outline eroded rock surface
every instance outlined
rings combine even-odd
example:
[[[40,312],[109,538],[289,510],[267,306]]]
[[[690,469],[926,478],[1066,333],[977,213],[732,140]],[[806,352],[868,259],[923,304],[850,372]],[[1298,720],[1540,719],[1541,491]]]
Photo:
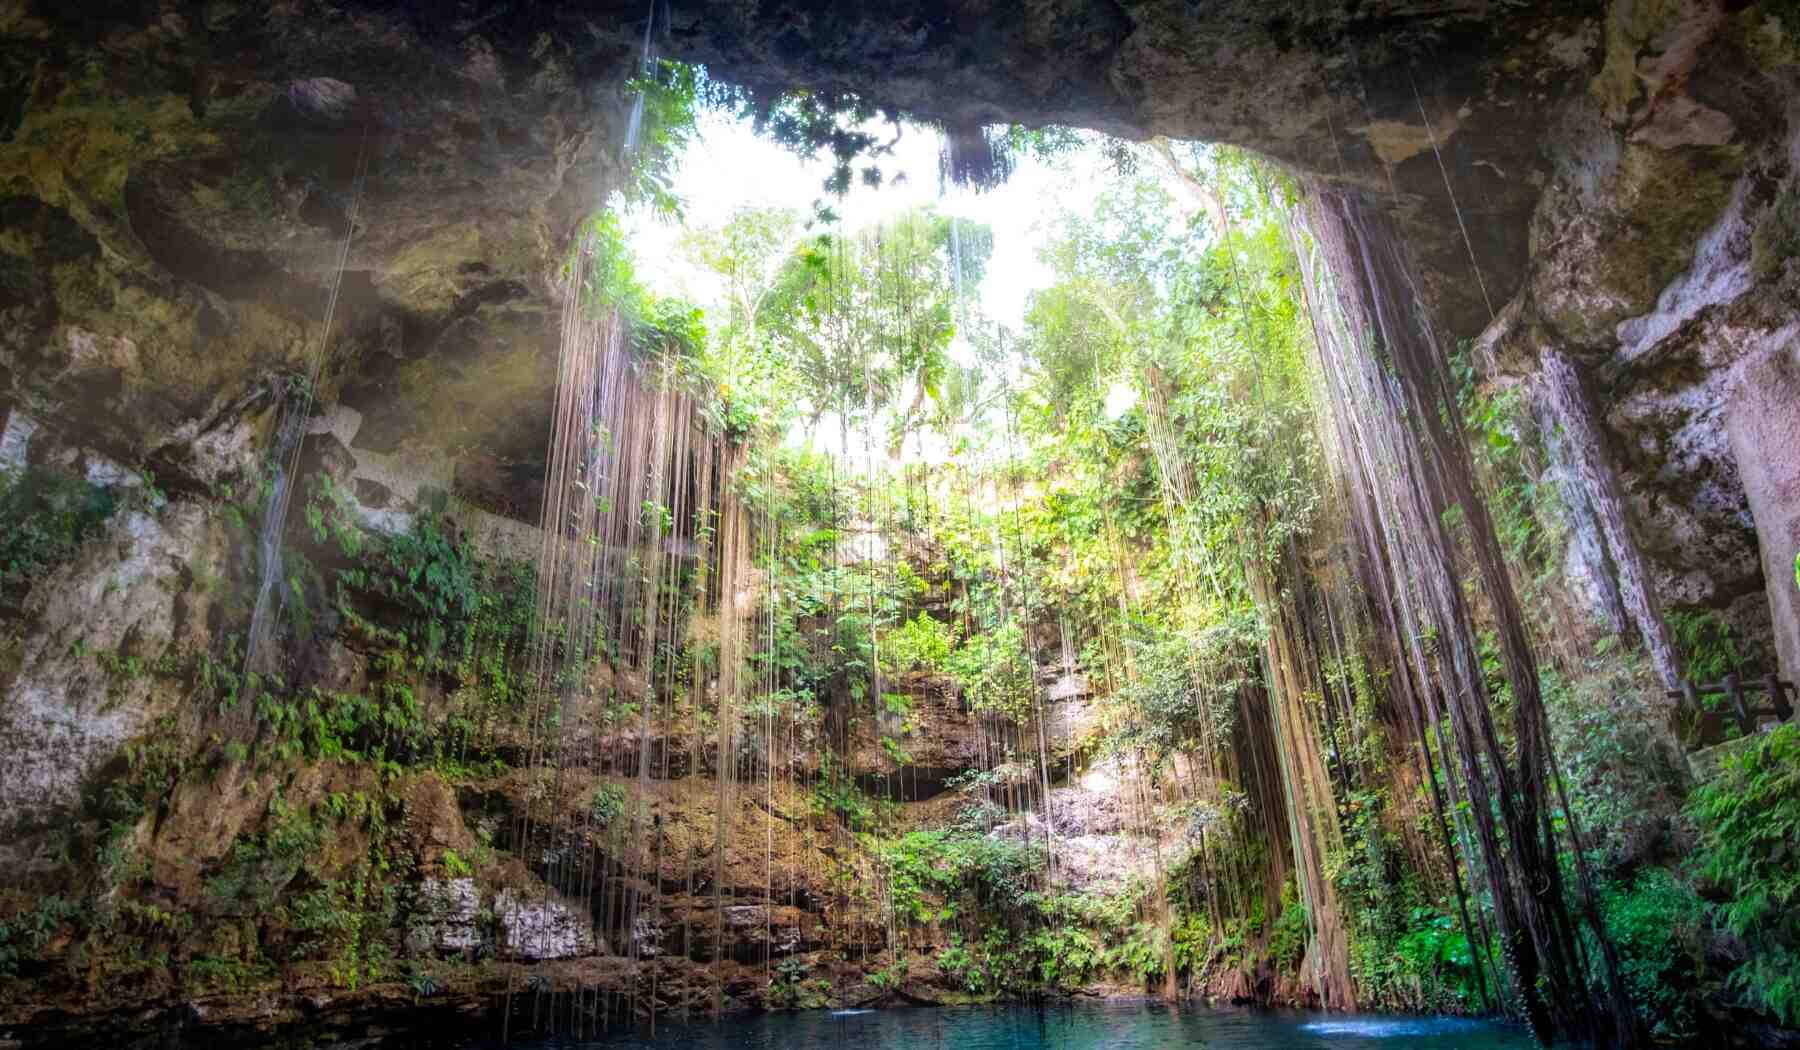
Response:
[[[425,15],[383,4],[109,8],[105,10],[10,3],[0,21],[0,78],[10,102],[0,133],[0,328],[6,394],[125,460],[155,459],[194,484],[217,481],[207,448],[234,425],[234,408],[276,373],[301,373],[319,353],[329,356],[322,393],[380,409],[369,435],[388,453],[411,441],[445,449],[444,435],[504,459],[541,457],[542,423],[515,410],[555,382],[549,278],[574,223],[599,203],[619,176],[616,130],[628,106],[618,80],[628,51],[623,24],[595,34],[582,19],[491,18],[476,5],[453,5]],[[339,289],[330,333],[324,327],[333,286]]]
[[[48,844],[40,832],[68,819],[85,781],[160,718],[192,719],[180,694],[161,688],[145,667],[207,637],[208,595],[196,581],[225,571],[225,532],[206,507],[189,502],[161,506],[131,505],[120,511],[76,560],[37,584],[25,614],[30,627],[16,670],[0,679],[0,745],[10,757],[0,765],[0,798],[5,799],[4,834],[0,834],[0,862],[17,876],[52,862],[34,851]]]

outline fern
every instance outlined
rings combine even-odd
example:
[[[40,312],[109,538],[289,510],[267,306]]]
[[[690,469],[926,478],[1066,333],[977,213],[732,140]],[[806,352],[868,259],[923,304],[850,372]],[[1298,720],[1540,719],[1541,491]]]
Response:
[[[1693,859],[1697,872],[1726,896],[1716,915],[1721,924],[1750,947],[1753,957],[1732,973],[1730,982],[1751,1004],[1767,1011],[1786,1024],[1800,1023],[1800,982],[1794,977],[1800,958],[1800,866],[1795,863],[1795,843],[1800,841],[1800,726],[1789,722],[1726,761],[1721,775],[1697,789],[1690,801],[1690,813],[1700,829],[1700,848]]]

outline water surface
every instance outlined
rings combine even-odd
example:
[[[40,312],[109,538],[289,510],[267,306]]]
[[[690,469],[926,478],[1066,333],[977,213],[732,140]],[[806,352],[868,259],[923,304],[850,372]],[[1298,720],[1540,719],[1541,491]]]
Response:
[[[1535,1045],[1524,1031],[1487,1022],[1452,1019],[1171,1007],[1158,1003],[994,1007],[918,1008],[779,1014],[693,1025],[661,1022],[654,1040],[641,1033],[590,1042],[561,1042],[513,1045],[604,1050],[925,1050],[1154,1050],[1201,1047],[1213,1050],[1528,1050]]]

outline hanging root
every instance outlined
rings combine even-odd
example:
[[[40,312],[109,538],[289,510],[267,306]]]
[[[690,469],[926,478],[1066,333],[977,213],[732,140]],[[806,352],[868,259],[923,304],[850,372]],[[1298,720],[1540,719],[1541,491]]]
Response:
[[[1011,175],[1014,163],[1010,148],[1004,136],[989,126],[977,123],[962,123],[944,126],[942,148],[940,154],[940,176],[959,186],[972,188],[980,192],[993,189],[1003,184]]]

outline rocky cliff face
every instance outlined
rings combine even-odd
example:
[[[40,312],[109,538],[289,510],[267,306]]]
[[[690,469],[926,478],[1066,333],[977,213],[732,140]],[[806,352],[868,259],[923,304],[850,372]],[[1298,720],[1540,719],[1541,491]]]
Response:
[[[553,382],[545,296],[570,230],[618,181],[626,47],[579,24],[445,8],[426,13],[403,6],[109,4],[97,8],[11,2],[0,17],[0,74],[8,101],[0,123],[0,213],[5,215],[0,303],[7,321],[0,361],[9,395],[43,420],[132,462],[154,463],[168,484],[212,484],[191,446],[281,372],[303,374],[321,347],[330,289],[340,287],[319,395],[374,409],[367,437],[385,453],[408,441],[480,449],[499,457],[541,455],[542,431],[514,408]]]
[[[626,108],[617,72],[630,50],[613,36],[537,17],[496,22],[478,12],[380,7],[115,4],[78,8],[11,2],[0,11],[0,305],[0,369],[15,468],[72,468],[104,483],[148,473],[162,494],[114,520],[81,558],[38,586],[23,609],[0,723],[23,762],[7,766],[8,817],[38,826],[78,798],[81,781],[177,703],[136,686],[112,687],[99,658],[153,661],[220,626],[206,594],[215,582],[246,568],[242,549],[225,550],[210,500],[242,498],[274,434],[275,394],[322,362],[314,397],[354,423],[336,429],[364,455],[360,485],[375,525],[402,523],[422,481],[505,509],[531,487],[510,484],[515,463],[541,460],[545,429],[533,406],[553,387],[555,331],[548,283],[570,229],[620,177],[617,143]]]
[[[1546,143],[1553,171],[1532,221],[1532,250],[1523,287],[1482,335],[1500,375],[1537,380],[1546,354],[1566,354],[1580,373],[1608,460],[1627,496],[1631,530],[1651,570],[1653,594],[1669,613],[1715,615],[1732,626],[1750,661],[1768,664],[1777,645],[1791,645],[1799,625],[1787,614],[1771,614],[1789,600],[1794,548],[1790,539],[1762,551],[1792,513],[1766,479],[1786,458],[1779,435],[1788,414],[1759,392],[1779,389],[1779,369],[1795,355],[1789,205],[1794,179],[1794,86],[1783,65],[1795,38],[1772,13],[1754,7],[1732,17],[1698,8],[1668,15],[1655,35],[1665,49],[1657,60],[1640,56],[1634,81],[1595,78],[1588,95],[1565,104],[1562,129]]]
[[[7,882],[53,870],[63,824],[100,833],[104,787],[125,768],[171,773],[125,750],[160,727],[190,742],[210,733],[190,695],[138,668],[175,664],[241,616],[218,583],[246,572],[245,539],[218,521],[274,437],[274,384],[327,351],[308,461],[331,466],[369,527],[392,529],[443,487],[474,499],[458,519],[498,553],[531,545],[516,520],[531,517],[555,367],[555,271],[577,221],[625,177],[618,156],[645,13],[636,5],[166,2],[74,5],[0,1],[0,403],[8,415],[0,459],[140,490],[53,575],[18,582],[0,654],[0,773]],[[673,0],[657,22],[656,47],[758,88],[851,91],[957,130],[1007,120],[1239,142],[1316,177],[1356,186],[1395,212],[1444,329],[1479,343],[1497,378],[1537,399],[1548,354],[1572,361],[1601,440],[1589,457],[1614,473],[1657,606],[1729,622],[1744,653],[1800,678],[1800,622],[1791,575],[1800,537],[1800,478],[1796,476],[1800,199],[1800,15],[1792,4],[1649,0],[1524,5],[1484,2],[1291,5],[1073,0],[761,4]],[[517,775],[453,792],[430,774],[389,788],[379,823],[414,866],[395,905],[430,951],[565,955],[571,981],[605,971],[533,880],[544,859],[508,847],[501,829],[534,789]],[[154,939],[175,902],[212,912],[211,938],[186,959],[224,1011],[233,975],[214,967],[259,931],[251,903],[217,903],[201,882],[230,875],[240,835],[258,842],[257,893],[288,887],[299,868],[274,846],[270,796],[314,806],[375,791],[364,772],[326,765],[278,785],[238,773],[170,791],[126,832],[170,897],[136,903],[134,935]],[[667,907],[650,928],[627,930],[696,1006],[716,992],[675,955],[683,927],[721,923],[747,959],[771,936],[805,950],[830,914],[805,799],[786,798],[741,830],[752,844],[772,819],[798,844],[774,866],[782,886],[733,885],[730,915],[654,860],[620,859],[621,877],[665,883]],[[930,787],[971,764],[981,733],[935,683],[917,683],[925,724],[909,765],[864,740],[859,774]],[[1061,786],[1053,813],[1098,879],[1122,826],[1105,784]],[[1571,512],[1571,587],[1598,615],[1620,617],[1617,552],[1579,506]],[[708,797],[696,784],[655,785],[669,855],[704,853]],[[316,682],[367,684],[379,649],[346,628],[339,647],[307,656]],[[328,977],[312,974],[289,999],[241,1022],[261,1025],[337,1009]],[[507,972],[460,984],[445,1001],[467,1005],[505,988]],[[154,987],[110,1020],[128,1026],[179,991]],[[423,703],[446,705],[455,681],[419,682]],[[1079,737],[1080,687],[1071,685],[1059,715]],[[756,975],[726,973],[732,996],[746,1000]],[[1568,450],[1550,471],[1579,476]]]

